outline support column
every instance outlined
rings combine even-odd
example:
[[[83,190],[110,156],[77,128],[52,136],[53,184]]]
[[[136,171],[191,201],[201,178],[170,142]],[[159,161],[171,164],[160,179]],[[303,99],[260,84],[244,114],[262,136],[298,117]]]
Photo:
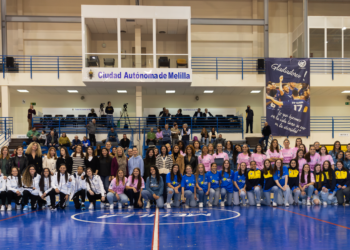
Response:
[[[140,68],[142,67],[141,56],[141,26],[139,25],[135,25],[135,58],[135,68]]]
[[[143,114],[142,109],[142,86],[136,86],[136,117],[142,117],[142,112]]]
[[[2,117],[9,117],[10,115],[10,98],[9,87],[7,86],[1,86],[1,103]]]
[[[267,58],[269,57],[269,0],[264,0],[264,57]]]
[[[293,0],[288,0],[287,7],[288,19],[287,17],[288,33],[288,51],[289,56],[293,56],[292,43],[293,43],[292,36],[294,29],[294,25],[293,18],[294,14],[293,7]]]
[[[24,53],[24,48],[23,31],[23,22],[18,22],[17,25],[18,43],[18,51],[17,55],[23,55]],[[23,15],[23,0],[17,0],[17,14],[19,15]]]
[[[7,23],[5,19],[6,19],[6,4],[7,6],[6,0],[1,0],[1,32],[2,50],[2,55],[7,55]]]
[[[307,58],[309,57],[308,49],[309,44],[308,43],[308,0],[303,0],[303,16],[304,32],[304,57]]]
[[[258,38],[259,40],[258,31],[258,26],[253,26],[253,57],[259,57],[259,50],[258,45],[259,43]],[[258,19],[258,0],[252,0],[252,19]]]

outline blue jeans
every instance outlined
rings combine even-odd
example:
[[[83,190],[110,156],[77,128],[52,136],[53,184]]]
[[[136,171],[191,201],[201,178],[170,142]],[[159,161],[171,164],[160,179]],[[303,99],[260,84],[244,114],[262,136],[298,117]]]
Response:
[[[313,185],[309,185],[306,189],[305,187],[305,193],[306,193],[305,195],[301,194],[300,197],[303,203],[305,203],[306,198],[311,198],[311,197],[314,192],[314,187]]]
[[[323,202],[327,202],[327,204],[337,203],[337,200],[335,196],[336,192],[328,193],[330,192],[325,192],[321,191],[320,194],[321,194],[321,198]]]
[[[109,181],[109,176],[100,176],[101,179],[106,193],[108,192],[109,184],[110,184]]]
[[[186,148],[189,144],[189,140],[183,140],[184,147],[186,150]]]
[[[277,200],[279,189],[277,186],[273,186],[270,191],[264,191],[263,194],[264,195],[263,199],[264,199],[263,201],[264,205],[269,206],[271,205],[271,193],[275,194],[274,195],[274,202],[277,203]]]
[[[226,194],[227,196],[227,200],[225,204],[226,206],[230,206],[232,205],[233,193],[229,193],[225,188],[221,188],[221,202],[223,202],[225,198]]]
[[[112,126],[113,128],[113,115],[109,114],[107,114],[107,126]]]
[[[203,203],[203,206],[206,206],[209,195],[208,194],[207,196],[203,190],[197,190],[197,193],[199,200],[200,203]]]
[[[206,138],[202,137],[201,140],[202,143],[206,145],[210,144],[209,143],[209,138]]]
[[[117,142],[119,145],[120,142],[118,138],[119,137],[109,139],[111,138],[107,137],[106,142],[109,142],[107,141],[112,142]]]
[[[283,195],[284,197],[284,204],[285,204],[289,202],[290,193],[291,191],[289,187],[287,187],[286,191],[281,190],[283,189],[278,188],[277,204],[280,205],[282,205],[283,203]]]
[[[249,205],[253,205],[260,204],[261,202],[261,188],[259,187],[254,188],[253,190],[247,191],[248,201],[249,201]]]
[[[144,199],[144,204],[147,204],[149,200],[155,200],[152,194],[147,190],[142,190],[141,195]],[[160,196],[158,200],[156,200],[156,203],[158,208],[162,208],[164,207],[164,203],[163,196]]]
[[[173,206],[178,207],[180,206],[181,194],[181,192],[177,193],[175,193],[175,190],[171,188],[168,187],[167,190],[167,204],[170,204],[171,202],[172,197],[174,197],[174,199]]]
[[[110,192],[108,192],[107,197],[108,202],[111,204],[113,204],[113,202],[117,202],[122,204],[123,206],[126,203],[128,203],[128,197],[124,194],[118,194],[118,195],[120,199],[118,201],[116,195]]]
[[[185,190],[184,195],[186,199],[185,203],[186,203],[187,206],[195,207],[197,205],[197,201],[194,198],[194,193],[191,193],[193,192],[189,190]]]
[[[300,192],[301,194],[300,190],[294,190],[296,191],[292,190],[294,191],[291,190],[289,198],[289,203],[292,204],[293,204],[293,202],[298,204],[300,195]]]
[[[245,204],[246,204],[246,193],[242,191],[241,192],[240,196],[238,191],[234,191],[233,196],[234,205],[238,206],[239,204],[240,206],[240,198],[242,199],[242,203]]]
[[[219,187],[215,189],[211,188],[210,187],[209,196],[209,202],[213,205],[217,206],[219,201],[220,195],[220,189]]]
[[[265,145],[264,150],[265,152],[267,150],[268,140],[269,140],[269,136],[265,136],[263,137],[259,140],[259,144],[263,146],[262,142],[263,144],[263,141],[265,141]]]

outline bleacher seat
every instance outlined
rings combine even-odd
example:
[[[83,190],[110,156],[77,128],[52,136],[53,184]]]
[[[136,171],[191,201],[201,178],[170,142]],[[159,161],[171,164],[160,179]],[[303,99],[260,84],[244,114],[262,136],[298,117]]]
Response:
[[[148,115],[148,117],[146,119],[146,124],[147,128],[148,126],[154,124],[152,125],[157,125],[157,120],[156,115]]]

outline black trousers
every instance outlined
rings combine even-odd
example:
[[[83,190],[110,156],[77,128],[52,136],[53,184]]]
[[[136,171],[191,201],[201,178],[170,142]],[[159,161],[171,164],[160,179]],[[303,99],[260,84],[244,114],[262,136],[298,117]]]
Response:
[[[4,205],[6,204],[7,192],[6,191],[2,191],[0,194],[1,204]]]
[[[347,201],[350,201],[350,187],[348,187],[344,189],[337,190],[336,194],[337,200],[340,205],[344,203],[344,196],[345,196]]]
[[[15,200],[16,205],[21,205],[22,200],[23,196],[21,195],[19,196],[15,193],[11,191],[8,191],[7,194],[7,198],[8,204],[11,204],[11,201],[14,200]]]
[[[53,207],[54,205],[55,207],[56,195],[59,195],[59,201],[58,205],[63,209],[64,209],[66,205],[66,201],[65,198],[66,194],[62,193],[63,192],[58,193],[57,194],[55,190],[51,190],[54,191],[49,193],[49,194],[51,202],[51,205],[54,201]]]
[[[44,198],[48,196],[50,197],[50,205],[51,207],[55,207],[56,195],[56,193],[54,189],[51,189],[51,191],[45,194]],[[38,202],[39,208],[40,208],[45,205],[46,205],[47,202],[40,197],[39,196]],[[53,193],[53,199],[51,198],[52,196]]]
[[[166,182],[166,174],[161,174],[161,176],[163,179],[164,187],[163,191],[163,195],[164,203],[166,203],[167,199],[167,185],[165,184]]]
[[[89,138],[91,145],[92,146],[96,146],[96,139],[95,134],[89,134]]]
[[[95,208],[96,204],[96,201],[102,198],[102,195],[100,194],[96,194],[92,195],[88,192],[87,191],[87,196],[91,204],[92,202]],[[106,202],[106,198],[105,200],[104,204]],[[103,202],[102,199],[101,202]]]
[[[250,125],[250,133],[253,133],[253,120],[246,120],[246,133],[248,133],[248,129]]]
[[[38,196],[40,195],[34,195],[29,192],[31,191],[25,190],[23,192],[23,204],[24,206],[28,204],[30,198],[31,202],[32,211],[33,209],[34,211],[37,207],[37,202],[40,197]]]
[[[128,197],[130,202],[130,206],[134,206],[134,208],[142,208],[138,205],[138,201],[140,196],[140,192],[134,193],[135,192],[131,189],[127,189],[129,190],[125,190],[125,192]]]
[[[58,145],[61,147],[66,147],[67,149],[71,146],[70,145],[68,142],[67,144]]]
[[[73,197],[73,199],[75,206],[76,209],[80,209],[81,205],[79,201],[79,196],[81,197],[82,203],[83,204],[84,204],[86,195],[86,190],[84,189],[82,190],[81,190],[75,193]]]

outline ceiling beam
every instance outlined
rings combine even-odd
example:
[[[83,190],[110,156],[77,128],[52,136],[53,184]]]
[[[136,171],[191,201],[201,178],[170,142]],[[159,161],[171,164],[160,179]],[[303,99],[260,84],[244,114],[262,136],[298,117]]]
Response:
[[[264,26],[265,24],[264,19],[225,19],[205,18],[192,18],[191,20],[191,24],[194,25],[237,25]]]
[[[81,23],[81,17],[79,16],[40,16],[20,15],[6,15],[5,21],[8,22],[36,22],[55,23]]]

